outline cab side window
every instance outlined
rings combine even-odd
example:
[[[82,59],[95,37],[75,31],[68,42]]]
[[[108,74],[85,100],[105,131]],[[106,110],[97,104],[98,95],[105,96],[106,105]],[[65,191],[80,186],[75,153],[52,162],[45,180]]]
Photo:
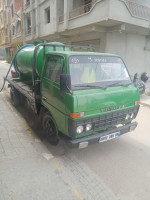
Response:
[[[46,78],[47,78],[55,82],[59,83],[60,81],[60,74],[63,74],[64,72],[64,68],[63,64],[64,62],[64,58],[60,56],[54,55],[48,55],[46,65]]]

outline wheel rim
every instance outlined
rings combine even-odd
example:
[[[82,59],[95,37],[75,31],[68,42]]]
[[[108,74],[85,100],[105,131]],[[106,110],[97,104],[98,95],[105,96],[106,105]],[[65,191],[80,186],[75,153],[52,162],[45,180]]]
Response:
[[[46,132],[46,134],[49,139],[53,137],[56,137],[56,133],[55,128],[53,122],[49,119],[48,118],[45,124]]]

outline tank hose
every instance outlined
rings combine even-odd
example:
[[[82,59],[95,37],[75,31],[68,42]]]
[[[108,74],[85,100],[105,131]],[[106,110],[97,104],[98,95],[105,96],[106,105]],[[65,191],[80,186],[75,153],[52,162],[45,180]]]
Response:
[[[20,50],[22,50],[22,49],[27,47],[34,46],[33,44],[27,44],[25,45],[21,47],[19,47],[21,48],[17,50],[13,58],[12,62],[6,75],[4,78],[4,81],[1,89],[0,90],[1,93],[2,91],[3,90],[8,76],[12,66],[14,65],[16,57]]]

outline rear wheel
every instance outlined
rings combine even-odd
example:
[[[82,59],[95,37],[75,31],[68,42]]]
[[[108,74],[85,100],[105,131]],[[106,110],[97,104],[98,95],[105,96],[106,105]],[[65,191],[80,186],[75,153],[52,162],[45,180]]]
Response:
[[[53,145],[57,145],[59,141],[58,138],[57,134],[57,130],[54,122],[52,117],[49,112],[46,112],[43,117],[42,123],[43,127],[44,133],[45,134],[48,141]]]

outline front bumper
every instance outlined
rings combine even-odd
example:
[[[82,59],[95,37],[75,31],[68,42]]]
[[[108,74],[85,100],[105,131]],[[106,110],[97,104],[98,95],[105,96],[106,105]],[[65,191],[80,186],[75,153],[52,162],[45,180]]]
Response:
[[[82,147],[82,143],[83,145],[84,146],[84,144],[87,144],[87,146],[90,144],[99,143],[100,137],[102,137],[113,133],[120,132],[120,135],[122,135],[133,130],[137,127],[137,122],[134,122],[129,124],[113,129],[102,132],[96,132],[91,135],[80,138],[73,140],[69,140],[68,142],[68,146],[72,148],[79,148],[81,145],[81,148],[83,148],[85,147]]]

